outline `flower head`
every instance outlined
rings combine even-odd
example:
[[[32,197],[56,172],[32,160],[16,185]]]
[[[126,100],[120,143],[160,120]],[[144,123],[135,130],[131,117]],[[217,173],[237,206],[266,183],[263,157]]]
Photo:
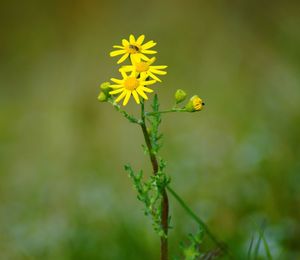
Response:
[[[200,98],[196,95],[194,95],[189,101],[186,105],[185,107],[186,111],[191,112],[199,111],[202,110],[203,106],[205,105],[201,98]]]
[[[147,41],[149,42],[143,44],[145,37],[144,35],[140,35],[136,40],[132,33],[129,37],[129,41],[125,39],[122,40],[122,45],[114,45],[113,47],[120,50],[117,50],[110,52],[110,56],[112,57],[120,55],[122,55],[122,56],[118,61],[117,63],[119,64],[123,62],[130,56],[131,62],[135,61],[140,62],[138,61],[144,60],[146,61],[150,59],[144,54],[154,54],[158,52],[149,49],[155,46],[157,44],[153,41]]]
[[[134,60],[132,65],[121,66],[123,67],[119,70],[122,70],[126,72],[133,72],[140,73],[141,75],[141,77],[149,77],[157,81],[161,82],[161,80],[154,74],[161,75],[166,75],[167,73],[168,72],[162,70],[168,67],[164,65],[156,66],[152,66],[156,59],[157,58],[153,57],[152,58],[146,61],[139,60],[141,61],[135,61]]]
[[[148,80],[144,77],[137,78],[134,72],[132,72],[129,76],[123,71],[121,71],[121,72],[123,79],[118,79],[112,78],[111,81],[117,84],[115,85],[110,85],[110,88],[115,89],[109,92],[110,95],[121,94],[116,98],[115,102],[118,102],[124,98],[123,105],[126,106],[131,96],[132,95],[138,105],[140,103],[140,99],[139,96],[140,96],[146,100],[148,99],[147,94],[146,96],[145,92],[149,93],[153,92],[153,90],[144,86],[153,84],[157,81],[153,80]]]

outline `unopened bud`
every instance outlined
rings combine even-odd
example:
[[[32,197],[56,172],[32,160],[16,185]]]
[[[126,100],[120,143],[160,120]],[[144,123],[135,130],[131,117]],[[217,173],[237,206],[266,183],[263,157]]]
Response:
[[[178,104],[184,101],[185,100],[187,95],[186,92],[181,89],[179,89],[175,92],[175,96],[176,104]]]
[[[101,89],[106,93],[108,93],[110,90],[110,83],[109,82],[105,82],[100,85],[100,89]]]
[[[189,101],[186,105],[185,107],[186,111],[191,112],[199,111],[202,110],[203,106],[205,105],[201,98],[200,98],[196,95],[194,95]]]
[[[106,102],[108,100],[108,96],[109,95],[105,94],[102,90],[98,96],[98,100],[101,102]]]

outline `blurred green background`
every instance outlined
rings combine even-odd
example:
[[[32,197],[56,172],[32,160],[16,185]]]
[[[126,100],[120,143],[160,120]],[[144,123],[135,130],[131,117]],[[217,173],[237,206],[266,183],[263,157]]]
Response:
[[[162,130],[165,135],[162,155],[168,162],[167,173],[172,176],[172,186],[208,224],[213,232],[229,246],[238,259],[244,259],[257,222],[266,221],[265,233],[274,259],[300,259],[300,209],[300,30],[300,1],[147,1],[98,1],[94,0],[56,1],[1,1],[0,16],[1,25],[0,58],[0,259],[159,259],[159,240],[151,227],[151,221],[143,216],[142,207],[123,168],[123,164],[130,162],[135,169],[142,168],[149,172],[150,165],[140,146],[143,141],[140,129],[126,121],[107,104],[96,102],[100,83],[118,75],[116,61],[108,56],[113,44],[118,44],[131,33],[138,35],[144,33],[147,40],[157,40],[158,64],[168,64],[168,74],[157,87],[162,108],[169,108],[173,103],[173,94],[177,88],[184,88],[190,95],[199,94],[207,105],[202,112],[191,114],[172,114],[163,116]],[[179,243],[186,240],[187,233],[196,231],[197,227],[171,197],[172,229],[170,233],[171,255],[180,257]],[[138,108],[131,99],[128,110],[136,114]],[[261,259],[265,258],[264,251],[260,250]]]

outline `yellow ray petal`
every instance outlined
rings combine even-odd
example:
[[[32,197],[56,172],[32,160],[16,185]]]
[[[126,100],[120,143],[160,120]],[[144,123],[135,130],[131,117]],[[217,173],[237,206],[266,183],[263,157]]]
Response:
[[[138,45],[142,45],[143,42],[145,38],[145,35],[140,35],[137,40],[136,42]]]
[[[135,89],[134,91],[133,89],[132,94],[137,104],[140,104],[139,96],[138,95]]]
[[[147,62],[148,64],[149,65],[150,65],[154,63],[156,59],[157,58],[153,57]]]
[[[110,85],[109,87],[113,89],[117,89],[123,87],[122,85]]]
[[[123,102],[123,106],[126,106],[129,100],[131,95],[131,91],[127,91],[126,97],[125,98]]]
[[[126,53],[126,50],[118,50],[110,52],[110,56],[112,57]]]
[[[123,78],[126,79],[128,77],[125,71],[121,69],[119,70]]]
[[[121,92],[124,91],[124,88],[120,88],[109,92],[109,94],[113,95]]]
[[[137,63],[141,61],[141,57],[139,56],[142,54],[138,53],[135,53],[137,54],[132,54],[130,55],[131,63],[133,64]]]
[[[125,89],[124,90],[118,97],[115,101],[116,102],[118,102],[123,99],[127,92]]]
[[[148,80],[150,81],[146,81],[142,82],[142,85],[149,85],[154,84],[157,82],[154,80]]]
[[[158,51],[150,50],[141,50],[142,53],[147,54],[156,54],[157,52]]]
[[[129,40],[130,44],[135,44],[136,40],[135,42],[135,38],[132,34],[129,36]]]
[[[119,64],[126,60],[129,55],[129,53],[125,53],[118,61],[117,64]]]
[[[150,68],[150,71],[153,73],[160,75],[165,75],[168,73],[165,71],[161,71],[156,69]]]
[[[151,68],[158,69],[165,69],[169,66],[164,65],[160,65],[158,66],[151,66]]]
[[[142,44],[142,49],[145,50],[146,50],[155,46],[157,44],[153,41],[150,41],[148,42],[143,45]]]
[[[117,48],[124,49],[124,46],[116,45],[114,45],[113,48]]]
[[[129,44],[128,40],[124,39],[122,39],[122,45],[125,47],[129,45]]]
[[[120,80],[115,78],[111,78],[110,80],[115,83],[118,84],[123,84],[123,80]]]
[[[153,90],[149,88],[141,86],[141,88],[140,86],[141,90],[145,91],[143,92],[152,93],[153,91]]]
[[[161,82],[161,80],[156,76],[152,73],[150,72],[152,71],[149,71],[147,72],[150,77],[155,80]]]
[[[138,87],[136,90],[138,94],[146,100],[148,100],[148,98],[141,88],[142,87]]]
[[[121,73],[121,70],[125,72],[129,72],[134,70],[134,67],[131,65],[125,65],[127,66],[122,66],[119,70]]]
[[[148,57],[141,53],[139,53],[140,58],[146,61],[149,61],[150,59]]]

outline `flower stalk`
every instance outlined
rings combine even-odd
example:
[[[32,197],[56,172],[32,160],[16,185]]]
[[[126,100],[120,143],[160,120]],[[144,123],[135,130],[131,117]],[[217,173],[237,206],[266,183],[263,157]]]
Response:
[[[161,214],[161,223],[164,234],[161,238],[161,260],[167,260],[168,258],[168,230],[169,208],[169,202],[167,193],[165,188],[163,187],[162,191]],[[144,106],[144,102],[142,99],[141,104],[141,123],[140,123],[145,141],[147,148],[148,148],[150,160],[152,165],[153,173],[155,175],[157,174],[158,170],[158,161],[156,156],[153,152],[152,146],[149,134],[147,130],[145,116]]]

